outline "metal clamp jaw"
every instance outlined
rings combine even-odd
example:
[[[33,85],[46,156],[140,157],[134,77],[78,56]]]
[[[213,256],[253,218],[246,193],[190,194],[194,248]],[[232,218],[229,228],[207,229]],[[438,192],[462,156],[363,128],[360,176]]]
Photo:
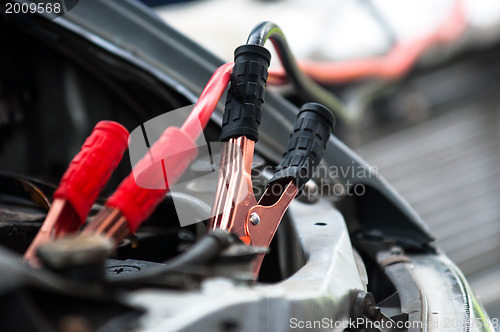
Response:
[[[301,108],[292,134],[283,158],[260,200],[256,201],[252,185],[251,172],[255,142],[245,136],[233,137],[228,139],[224,145],[221,154],[221,167],[215,201],[212,212],[213,217],[209,224],[209,229],[214,230],[218,228],[227,230],[237,235],[245,244],[268,248],[286,210],[305,184],[312,176],[320,162],[329,137],[333,128],[334,118],[330,111],[323,106],[315,103],[308,103]],[[255,274],[259,271],[264,256],[260,256],[256,263]]]
[[[210,221],[209,227],[212,231],[218,228],[228,230],[237,235],[244,243],[255,246],[268,247],[286,210],[299,191],[293,180],[277,181],[268,187],[257,204],[252,185],[251,172],[255,142],[244,136],[238,138],[232,138],[224,144],[221,156],[221,167],[215,201],[212,212],[213,217]]]

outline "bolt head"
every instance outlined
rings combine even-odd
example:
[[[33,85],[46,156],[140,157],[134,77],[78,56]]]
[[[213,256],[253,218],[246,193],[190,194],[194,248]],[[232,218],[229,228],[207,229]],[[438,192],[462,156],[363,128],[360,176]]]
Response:
[[[251,212],[249,219],[253,226],[254,225],[258,225],[260,222],[260,217],[257,213],[253,212],[252,214]]]

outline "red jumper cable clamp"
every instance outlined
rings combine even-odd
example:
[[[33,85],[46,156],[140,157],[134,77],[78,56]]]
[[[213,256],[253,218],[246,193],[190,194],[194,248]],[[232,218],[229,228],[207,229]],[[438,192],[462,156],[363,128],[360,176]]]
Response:
[[[27,261],[36,263],[36,251],[39,246],[55,238],[60,237],[66,234],[76,232],[85,222],[88,214],[97,197],[121,159],[123,154],[127,147],[129,134],[126,128],[116,122],[110,121],[101,121],[96,125],[91,134],[84,143],[80,151],[73,159],[63,176],[57,189],[54,194],[54,200],[43,224],[24,256]]]
[[[107,200],[103,209],[97,214],[89,225],[82,231],[82,235],[101,234],[110,239],[117,245],[130,233],[134,233],[144,220],[148,218],[169,191],[169,186],[175,183],[194,159],[197,154],[196,140],[201,133],[201,128],[205,128],[219,100],[228,84],[233,66],[233,62],[221,66],[215,72],[200,96],[192,112],[181,128],[173,127],[167,128],[151,148],[145,157],[140,160],[130,175],[125,178],[114,193]],[[157,183],[165,183],[164,189],[146,189],[153,187],[157,187]],[[137,183],[150,185],[140,187]]]

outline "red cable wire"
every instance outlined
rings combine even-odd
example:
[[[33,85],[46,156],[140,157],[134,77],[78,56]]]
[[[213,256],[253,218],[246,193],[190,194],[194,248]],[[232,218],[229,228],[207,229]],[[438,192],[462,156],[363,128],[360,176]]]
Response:
[[[467,23],[465,9],[461,0],[456,0],[452,10],[443,22],[429,35],[417,37],[403,42],[398,43],[392,48],[390,52],[380,57],[368,58],[349,61],[321,63],[315,62],[303,62],[299,63],[299,68],[316,81],[324,83],[344,82],[367,77],[377,77],[385,79],[395,79],[405,74],[425,51],[436,44],[452,41],[458,38],[465,29]],[[285,72],[283,68],[269,69],[269,78],[268,83],[277,85],[286,83],[288,80]]]
[[[214,73],[207,84],[190,114],[180,129],[194,141],[198,138],[201,133],[203,128],[205,128],[211,116],[227,86],[230,80],[231,75],[234,63],[228,63],[219,67]]]
[[[197,155],[197,147],[195,142],[207,124],[218,102],[229,82],[234,63],[229,63],[219,67],[211,77],[190,114],[180,129],[176,127],[168,127],[151,147],[148,152],[135,166],[131,174],[125,178],[115,192],[105,201],[108,207],[118,209],[127,221],[130,232],[135,232],[142,222],[150,216],[169,190],[170,186],[174,184]]]

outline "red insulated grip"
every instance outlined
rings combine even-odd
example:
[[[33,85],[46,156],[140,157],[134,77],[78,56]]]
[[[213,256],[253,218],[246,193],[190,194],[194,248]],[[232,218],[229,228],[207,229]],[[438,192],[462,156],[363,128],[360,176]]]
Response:
[[[129,134],[126,128],[117,122],[109,121],[100,121],[95,127],[90,135],[84,143],[80,151],[73,159],[63,176],[57,189],[54,194],[54,198],[64,199],[68,201],[76,211],[81,223],[84,223],[91,208],[98,196],[100,192],[119,163],[128,145],[128,140]]]
[[[134,168],[132,173],[124,179],[118,188],[112,196],[108,198],[106,205],[110,207],[119,209],[128,222],[130,232],[135,232],[142,222],[150,216],[156,207],[163,199],[169,188],[169,184],[174,184],[184,172],[189,165],[195,158],[197,154],[197,148],[195,142],[181,130],[175,127],[168,127],[147,153]],[[163,188],[161,189],[147,189],[149,188]]]

